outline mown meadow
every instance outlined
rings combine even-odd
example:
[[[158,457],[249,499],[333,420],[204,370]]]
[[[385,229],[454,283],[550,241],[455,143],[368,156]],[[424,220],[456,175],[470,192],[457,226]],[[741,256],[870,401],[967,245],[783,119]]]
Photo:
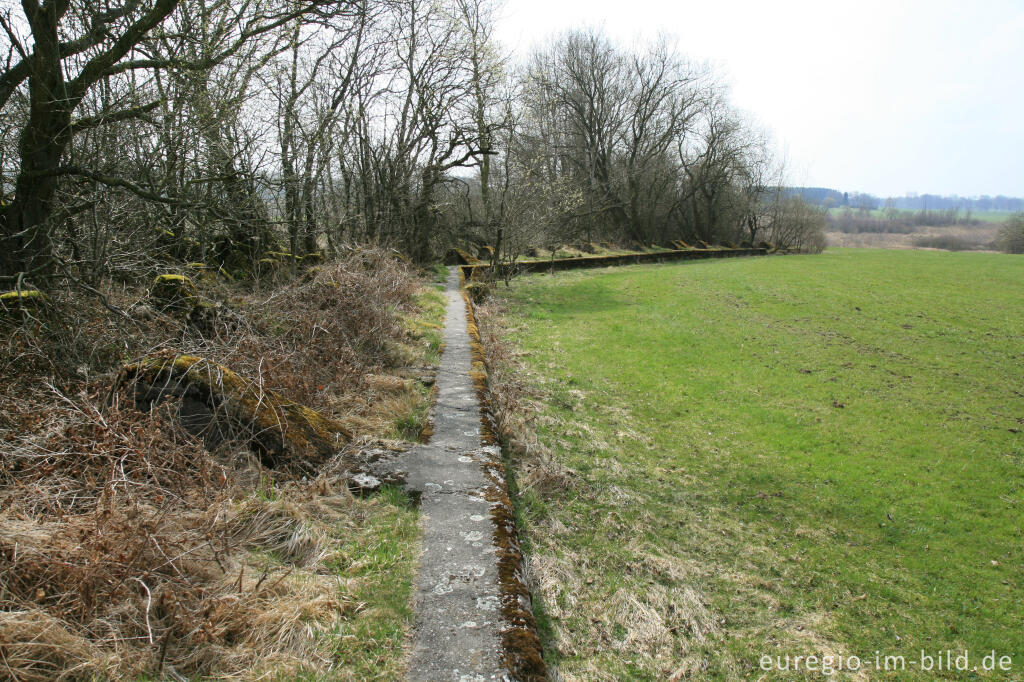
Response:
[[[921,652],[967,651],[981,679],[1024,679],[1024,311],[1024,258],[993,254],[838,249],[821,254],[620,268],[523,277],[503,292],[502,311],[485,317],[515,351],[497,375],[526,386],[522,404],[537,442],[517,453],[520,526],[528,545],[547,657],[564,679],[793,679],[793,673],[762,669],[762,656],[860,657],[856,677],[876,679],[876,654],[905,657],[899,679],[963,678],[964,672],[921,671]],[[981,658],[992,651],[1012,658],[1012,670],[984,671]]]

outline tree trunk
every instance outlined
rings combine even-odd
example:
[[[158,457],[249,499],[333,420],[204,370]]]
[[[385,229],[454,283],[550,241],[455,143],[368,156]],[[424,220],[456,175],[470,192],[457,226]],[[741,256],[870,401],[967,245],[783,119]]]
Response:
[[[0,274],[16,278],[21,272],[28,276],[44,278],[53,273],[56,263],[49,222],[52,215],[58,183],[56,171],[71,137],[71,113],[81,98],[69,98],[61,66],[57,27],[59,16],[53,3],[28,15],[35,41],[34,50],[31,56],[29,83],[29,121],[22,133],[19,146],[19,170],[15,184],[14,200],[0,211]]]

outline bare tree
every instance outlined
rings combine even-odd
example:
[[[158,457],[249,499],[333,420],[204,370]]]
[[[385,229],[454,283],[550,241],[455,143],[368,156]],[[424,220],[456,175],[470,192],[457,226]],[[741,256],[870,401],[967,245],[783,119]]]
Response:
[[[495,149],[497,135],[509,124],[510,108],[506,74],[504,70],[506,59],[497,53],[492,36],[494,17],[497,6],[492,0],[456,0],[466,32],[471,88],[473,123],[475,127],[475,158],[477,162],[483,226],[493,247],[491,264],[495,265],[500,261],[504,247],[504,222],[495,215],[491,189],[491,158],[499,152]]]
[[[644,245],[671,232],[671,217],[678,208],[677,190],[681,164],[674,151],[682,144],[687,149],[706,99],[708,71],[685,60],[663,39],[642,49],[623,50],[597,32],[569,32],[532,58],[524,78],[529,125],[523,136],[534,139],[530,147],[549,156],[545,163],[548,176],[573,176],[586,199],[580,212],[566,219],[582,227],[577,233],[589,242],[596,232]]]
[[[688,144],[680,144],[678,150],[680,161],[687,180],[689,199],[684,205],[684,213],[688,218],[690,237],[711,243],[734,238],[741,230],[742,210],[741,184],[745,171],[746,152],[751,143],[747,130],[736,113],[729,105],[721,91],[713,91],[705,105],[698,135]]]
[[[778,214],[770,230],[771,241],[780,248],[797,249],[812,253],[820,253],[825,247],[826,209],[813,205],[796,196],[789,196],[780,201]]]
[[[784,167],[771,152],[767,136],[750,131],[752,143],[747,146],[740,183],[741,195],[744,216],[742,220],[746,240],[752,244],[763,241],[780,215],[780,205],[782,198]]]
[[[348,129],[341,119],[352,114],[347,105],[361,79],[373,76],[381,56],[378,45],[367,48],[372,25],[380,11],[363,2],[353,6],[345,13],[335,15],[329,27],[314,26],[304,30],[304,23],[297,18],[288,29],[285,62],[280,64],[271,87],[278,104],[277,130],[280,168],[284,199],[284,219],[288,227],[289,244],[292,254],[317,252],[319,232],[317,202],[320,185],[335,146],[331,133],[337,131],[339,124]]]
[[[142,117],[160,106],[156,99],[90,116],[75,116],[84,100],[100,83],[123,77],[136,82],[140,74],[173,68],[207,70],[241,50],[249,41],[305,14],[338,5],[326,0],[282,0],[278,5],[270,0],[219,0],[205,5],[225,9],[229,37],[217,51],[196,62],[150,53],[144,43],[186,0],[126,0],[98,5],[82,0],[22,0],[22,16],[16,17],[10,8],[0,14],[0,24],[6,37],[8,58],[0,79],[0,109],[12,104],[23,109],[16,159],[11,162],[14,179],[0,214],[0,276],[14,278],[29,276],[42,280],[57,267],[53,235],[56,228],[55,199],[62,177],[85,177],[109,187],[121,187],[153,202],[173,201],[166,193],[149,191],[124,176],[109,177],[92,169],[67,162],[66,153],[75,135],[90,129]]]

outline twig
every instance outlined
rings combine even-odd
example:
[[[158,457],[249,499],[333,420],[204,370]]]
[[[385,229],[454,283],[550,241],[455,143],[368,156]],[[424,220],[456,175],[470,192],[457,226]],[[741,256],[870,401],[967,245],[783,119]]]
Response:
[[[154,644],[149,617],[152,599],[150,590],[146,584],[139,578],[133,576],[133,579],[141,584],[147,593],[147,602],[145,616],[149,644]]]
[[[266,578],[270,570],[269,564],[265,567],[261,576],[254,587],[252,593],[254,594],[258,593],[260,587]]]
[[[162,639],[157,665],[156,671],[158,675],[162,672],[162,670],[172,633],[174,628],[173,627],[176,616],[176,610],[171,617],[171,622],[167,630]]]

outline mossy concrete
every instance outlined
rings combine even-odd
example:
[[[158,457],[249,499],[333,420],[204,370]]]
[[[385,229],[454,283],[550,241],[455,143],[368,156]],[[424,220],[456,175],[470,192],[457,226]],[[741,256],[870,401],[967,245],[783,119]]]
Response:
[[[577,254],[564,257],[556,257],[560,253],[569,253],[558,250],[555,258],[533,261],[521,261],[515,264],[515,271],[521,274],[539,272],[551,272],[585,268],[593,268],[650,263],[742,257],[768,255],[768,250],[761,248],[736,248],[732,246],[715,247],[701,241],[695,249],[681,248],[675,250],[618,254],[590,255]],[[456,263],[462,270],[466,280],[471,282],[487,279],[491,265],[477,260]]]
[[[178,274],[161,274],[156,277],[150,287],[149,296],[162,308],[191,308],[198,299],[197,289],[192,279],[187,276]]]
[[[201,358],[165,350],[125,366],[117,379],[117,386],[128,388],[138,407],[146,408],[171,396],[180,399],[179,417],[186,429],[205,440],[212,450],[226,440],[238,440],[248,443],[267,467],[284,467],[311,474],[353,437],[346,427],[305,406],[286,399],[256,382],[242,377],[225,367]]]
[[[21,290],[11,291],[0,294],[0,316],[19,318],[39,312],[49,307],[51,303],[49,297],[41,291],[33,289],[23,289]]]
[[[504,534],[495,522],[495,462],[500,463],[500,450],[483,434],[478,389],[472,377],[473,357],[465,301],[459,289],[459,269],[452,268],[445,293],[448,300],[443,353],[436,383],[438,393],[433,415],[434,435],[430,443],[411,450],[403,460],[408,471],[406,488],[419,494],[424,536],[416,586],[416,615],[408,676],[410,680],[450,681],[516,680],[504,642],[506,633],[515,626],[503,616],[504,591],[499,565],[503,550],[499,543]]]

